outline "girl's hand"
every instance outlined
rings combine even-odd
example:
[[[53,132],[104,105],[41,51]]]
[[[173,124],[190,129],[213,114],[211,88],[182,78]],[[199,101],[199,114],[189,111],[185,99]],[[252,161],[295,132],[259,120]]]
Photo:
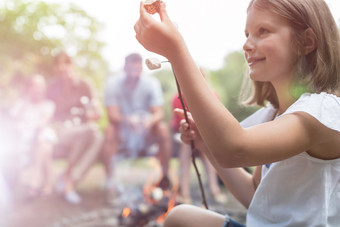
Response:
[[[166,3],[162,2],[160,8],[159,13],[161,21],[156,21],[146,10],[142,1],[140,7],[140,18],[136,23],[134,27],[136,33],[136,37],[139,43],[146,49],[150,51],[161,55],[165,57],[170,61],[179,52],[185,47],[184,41],[182,37],[178,31],[176,27],[171,21],[167,13],[165,4]]]
[[[205,145],[199,132],[196,126],[195,122],[190,113],[189,111],[188,114],[189,125],[185,120],[186,119],[181,120],[179,130],[181,134],[181,140],[185,143],[190,145],[190,144],[192,140],[195,141],[195,144],[197,148],[202,148],[203,145],[205,148]],[[176,115],[182,118],[184,118],[184,111],[181,109],[175,109],[174,112]],[[189,130],[189,126],[190,124],[190,128]]]

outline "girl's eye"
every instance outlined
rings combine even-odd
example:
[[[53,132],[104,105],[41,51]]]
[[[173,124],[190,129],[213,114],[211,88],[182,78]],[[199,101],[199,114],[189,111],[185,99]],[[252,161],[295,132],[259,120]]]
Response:
[[[269,31],[268,30],[264,28],[260,28],[259,31],[260,36],[261,35],[269,33]]]

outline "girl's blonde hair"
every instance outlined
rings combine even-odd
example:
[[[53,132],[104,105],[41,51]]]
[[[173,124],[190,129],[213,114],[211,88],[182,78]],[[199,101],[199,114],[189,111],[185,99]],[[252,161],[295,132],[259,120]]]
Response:
[[[306,29],[310,29],[314,32],[316,40],[316,49],[307,55],[301,54],[296,64],[297,81],[303,81],[303,84],[313,89],[315,93],[326,92],[340,96],[340,42],[339,33],[334,19],[326,3],[322,0],[251,0],[248,7],[247,11],[254,7],[261,10],[268,11],[281,17],[289,23],[292,29],[292,46],[296,51],[296,53],[304,53],[304,45],[305,40],[304,36]],[[249,104],[257,104],[263,106],[267,100],[278,109],[278,102],[276,93],[270,82],[259,82],[255,81],[253,91],[250,98],[246,101]]]

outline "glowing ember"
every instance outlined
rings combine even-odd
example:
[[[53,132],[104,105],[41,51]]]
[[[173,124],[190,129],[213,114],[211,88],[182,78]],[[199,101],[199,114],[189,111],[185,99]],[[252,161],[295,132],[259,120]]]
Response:
[[[122,217],[125,218],[126,218],[130,215],[131,211],[128,207],[125,207],[122,212]]]
[[[176,176],[173,180],[173,185],[172,189],[168,189],[164,190],[156,186],[154,182],[155,178],[159,178],[159,174],[155,174],[161,172],[161,167],[159,163],[155,157],[151,157],[149,161],[150,168],[154,170],[150,174],[144,185],[141,200],[134,202],[134,205],[124,208],[121,213],[119,217],[119,222],[121,226],[131,227],[142,226],[146,226],[146,224],[154,224],[150,226],[162,226],[163,223],[168,213],[177,205],[176,198],[178,194],[178,180]],[[176,175],[174,172],[170,175]]]
[[[175,196],[171,196],[169,199],[168,204],[168,210],[160,215],[157,219],[156,222],[159,223],[163,223],[166,217],[171,210],[175,207],[176,203]]]

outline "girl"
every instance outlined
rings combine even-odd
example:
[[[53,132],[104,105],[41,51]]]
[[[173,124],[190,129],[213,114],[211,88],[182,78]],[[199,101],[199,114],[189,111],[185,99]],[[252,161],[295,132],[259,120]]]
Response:
[[[190,126],[181,122],[182,141],[187,142],[194,139],[198,148],[207,155],[228,188],[241,203],[248,208],[247,226],[338,226],[340,221],[340,97],[340,42],[336,24],[324,0],[252,0],[247,10],[247,19],[245,29],[246,41],[243,48],[249,68],[249,76],[255,83],[255,92],[250,102],[262,105],[269,104],[244,122],[243,127],[210,91],[206,82],[202,77],[189,52],[182,37],[170,20],[163,2],[159,13],[162,22],[156,21],[146,12],[142,2],[140,8],[140,17],[135,26],[137,40],[147,49],[168,58],[181,86],[191,112]],[[229,223],[229,219],[216,213],[187,205],[177,207],[168,215],[164,226],[233,226],[233,222]],[[238,167],[258,166],[252,176]],[[295,90],[308,89],[308,93],[297,96]]]

